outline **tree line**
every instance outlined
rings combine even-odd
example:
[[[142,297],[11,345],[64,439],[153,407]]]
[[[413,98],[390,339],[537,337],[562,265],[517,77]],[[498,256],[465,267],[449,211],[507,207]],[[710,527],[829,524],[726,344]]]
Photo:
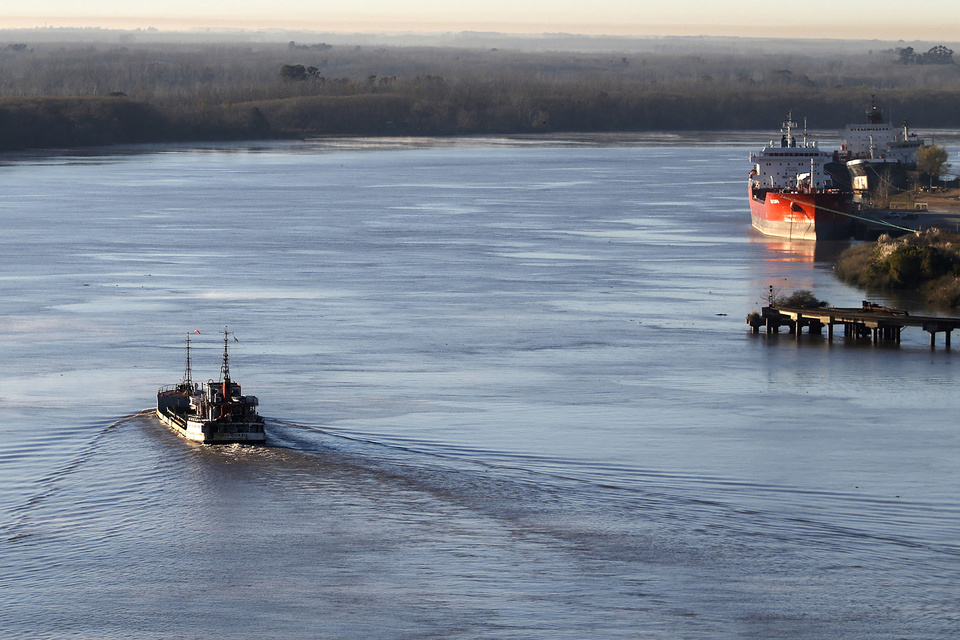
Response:
[[[950,65],[955,64],[953,57],[953,50],[943,45],[936,45],[924,53],[916,53],[913,47],[908,46],[903,48],[898,49],[898,62],[901,64],[933,64]]]
[[[144,46],[26,44],[0,46],[0,149],[185,140],[214,140],[344,134],[365,135],[439,135],[676,130],[775,130],[788,110],[803,115],[814,129],[836,128],[857,121],[874,93],[887,111],[917,127],[960,127],[960,74],[956,65],[903,66],[898,51],[829,52],[803,57],[717,49],[611,54],[566,52],[542,53],[426,48],[367,48],[290,43]]]

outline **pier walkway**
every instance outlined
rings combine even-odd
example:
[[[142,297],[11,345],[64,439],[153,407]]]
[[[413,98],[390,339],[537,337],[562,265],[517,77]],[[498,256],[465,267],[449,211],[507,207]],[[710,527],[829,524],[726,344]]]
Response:
[[[887,308],[864,301],[862,308],[811,308],[776,306],[763,307],[760,314],[752,314],[746,319],[754,333],[759,333],[761,327],[765,327],[768,334],[779,333],[781,327],[786,326],[798,340],[804,326],[810,334],[822,334],[823,328],[827,328],[828,340],[832,341],[835,325],[843,326],[844,337],[856,339],[870,339],[875,345],[881,341],[899,343],[902,330],[907,327],[919,327],[930,334],[930,347],[935,347],[937,333],[945,333],[945,348],[950,348],[952,331],[960,328],[960,318],[953,318],[929,316],[914,316],[905,311]]]

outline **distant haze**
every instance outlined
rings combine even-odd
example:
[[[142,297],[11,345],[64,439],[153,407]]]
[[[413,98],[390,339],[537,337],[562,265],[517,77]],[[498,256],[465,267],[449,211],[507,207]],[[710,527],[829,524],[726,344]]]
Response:
[[[142,0],[134,4],[127,0],[31,0],[5,9],[0,17],[0,28],[73,27],[100,27],[112,29],[154,28],[168,30],[205,28],[220,29],[427,33],[469,31],[493,31],[507,33],[557,33],[627,35],[698,35],[776,38],[832,38],[862,40],[956,40],[960,31],[960,3],[955,0],[930,0],[906,11],[902,2],[890,0],[848,0],[844,2],[813,0],[803,3],[763,3],[728,0],[674,0],[670,2],[638,2],[634,0],[487,0],[467,3],[462,0],[419,0],[416,4],[394,0],[355,0],[345,4],[313,0]]]

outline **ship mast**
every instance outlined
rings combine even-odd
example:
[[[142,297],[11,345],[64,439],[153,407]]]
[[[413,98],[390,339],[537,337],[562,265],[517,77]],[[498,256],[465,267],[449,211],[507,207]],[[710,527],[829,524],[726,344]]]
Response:
[[[787,120],[783,124],[784,130],[785,128],[788,147],[790,143],[792,138],[792,129],[798,125],[792,120],[792,110],[789,110]]]
[[[792,109],[788,112],[787,119],[782,124],[781,131],[782,135],[781,140],[781,148],[792,148],[796,147],[796,141],[793,136],[793,129],[797,127],[797,123],[793,121]],[[806,144],[804,139],[804,145]]]
[[[190,334],[187,334],[186,339],[186,362],[184,374],[182,381],[183,385],[191,387],[193,386],[192,379],[191,360],[190,355]]]
[[[228,338],[229,334],[226,326],[224,332],[224,346],[223,359],[221,369],[221,379],[226,382],[229,382],[230,378],[229,370],[228,351]]]

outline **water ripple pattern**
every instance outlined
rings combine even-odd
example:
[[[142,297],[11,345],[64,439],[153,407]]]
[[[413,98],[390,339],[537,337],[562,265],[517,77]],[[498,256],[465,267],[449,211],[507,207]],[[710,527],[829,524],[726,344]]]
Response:
[[[750,140],[589,136],[565,139],[374,140],[366,139],[116,150],[80,156],[18,156],[0,167],[0,430],[0,631],[8,638],[559,638],[922,638],[960,635],[960,502],[958,356],[909,333],[898,348],[749,334],[742,318],[761,304],[768,289],[809,289],[838,306],[857,306],[865,294],[835,281],[830,265],[838,247],[783,243],[753,235],[745,198]],[[183,370],[183,337],[193,332],[194,379],[217,378],[224,325],[235,333],[230,373],[262,403],[268,446],[200,446],[181,439],[158,422],[151,409],[158,386],[176,382]]]

